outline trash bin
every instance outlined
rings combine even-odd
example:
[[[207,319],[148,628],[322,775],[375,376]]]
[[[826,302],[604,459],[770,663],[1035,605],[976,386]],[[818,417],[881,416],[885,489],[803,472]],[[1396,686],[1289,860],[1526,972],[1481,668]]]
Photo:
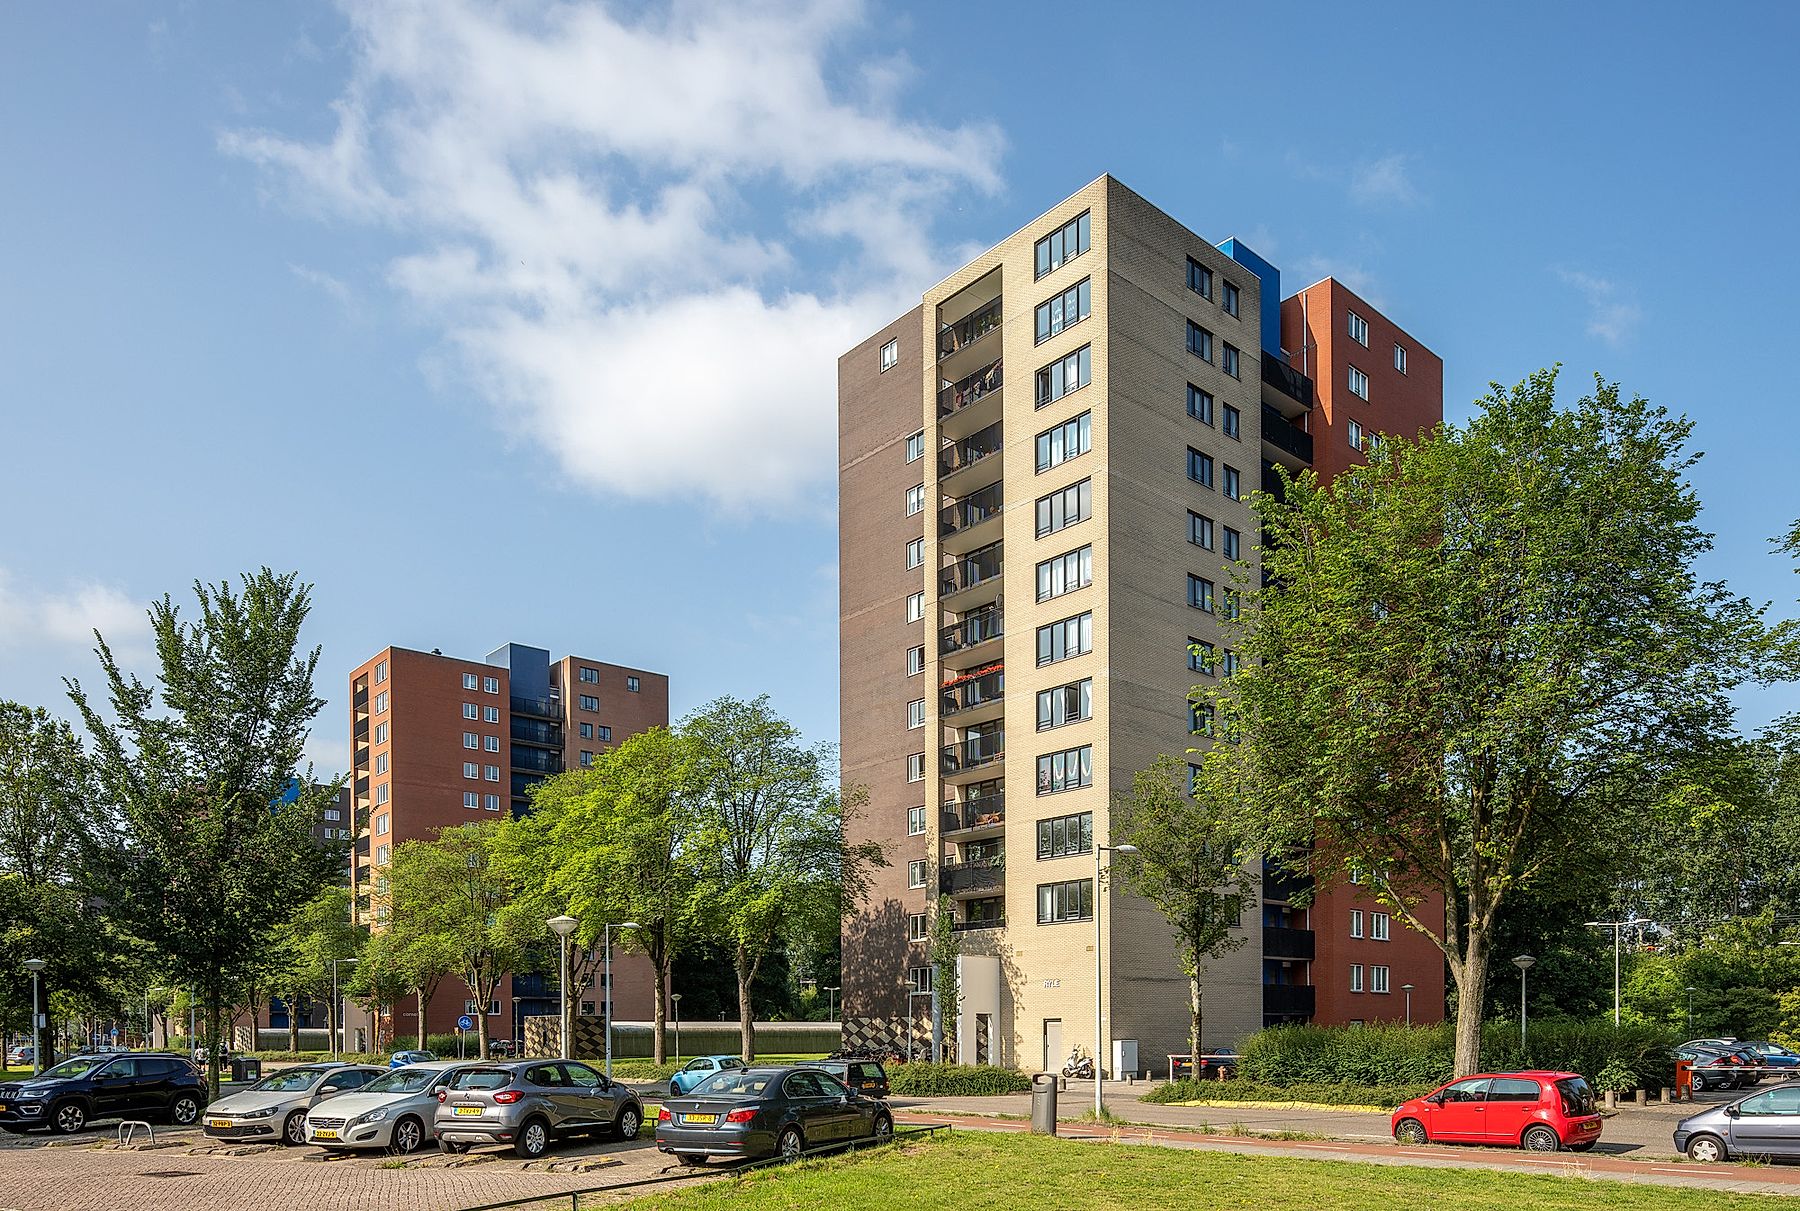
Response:
[[[1058,1076],[1052,1073],[1038,1073],[1033,1077],[1031,1123],[1031,1132],[1037,1134],[1057,1135]]]
[[[230,1061],[230,1079],[234,1082],[256,1081],[261,1079],[261,1060],[255,1058],[233,1057]]]

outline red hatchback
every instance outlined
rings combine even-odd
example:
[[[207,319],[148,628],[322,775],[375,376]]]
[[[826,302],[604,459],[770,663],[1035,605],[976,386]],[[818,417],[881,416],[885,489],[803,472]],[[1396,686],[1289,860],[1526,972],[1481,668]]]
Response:
[[[1502,1074],[1478,1074],[1449,1083],[1429,1095],[1406,1102],[1393,1112],[1391,1124],[1394,1137],[1404,1144],[1445,1143],[1505,1144],[1538,1151],[1589,1150],[1601,1138],[1602,1118],[1596,1111],[1593,1092],[1581,1075],[1564,1072],[1528,1071]]]

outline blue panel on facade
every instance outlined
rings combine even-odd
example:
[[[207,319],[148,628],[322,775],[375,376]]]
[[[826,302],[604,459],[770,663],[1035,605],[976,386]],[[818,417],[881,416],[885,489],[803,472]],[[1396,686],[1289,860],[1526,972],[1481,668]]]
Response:
[[[549,674],[550,654],[548,650],[520,644],[508,644],[487,655],[486,664],[509,668],[510,693],[513,698],[548,700],[550,695],[550,681]]]
[[[1280,271],[1234,237],[1218,245],[1221,251],[1256,275],[1260,280],[1262,349],[1278,358],[1281,354],[1280,335],[1280,315],[1281,293]]]

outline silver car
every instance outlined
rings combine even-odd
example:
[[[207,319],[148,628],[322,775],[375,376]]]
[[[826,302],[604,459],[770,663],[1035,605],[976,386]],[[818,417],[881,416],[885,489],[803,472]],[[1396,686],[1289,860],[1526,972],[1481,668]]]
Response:
[[[414,1152],[436,1138],[433,1125],[439,1092],[456,1072],[475,1065],[446,1061],[410,1065],[390,1070],[355,1092],[344,1093],[313,1109],[306,1117],[306,1139],[308,1143],[334,1149],[388,1149],[401,1154]]]
[[[305,1143],[305,1116],[314,1105],[337,1094],[355,1090],[381,1075],[384,1070],[372,1066],[323,1063],[292,1066],[275,1072],[247,1088],[224,1097],[206,1107],[202,1120],[205,1134],[215,1138],[272,1142],[296,1146]]]
[[[1788,1083],[1705,1110],[1682,1120],[1673,1131],[1675,1148],[1695,1161],[1714,1162],[1746,1157],[1800,1157],[1800,1083]]]
[[[485,1064],[458,1071],[440,1093],[434,1126],[441,1151],[463,1153],[475,1144],[510,1144],[517,1155],[530,1159],[544,1155],[553,1140],[580,1134],[608,1132],[621,1141],[636,1139],[642,1123],[642,1105],[630,1090],[584,1064],[566,1060],[527,1060]]]

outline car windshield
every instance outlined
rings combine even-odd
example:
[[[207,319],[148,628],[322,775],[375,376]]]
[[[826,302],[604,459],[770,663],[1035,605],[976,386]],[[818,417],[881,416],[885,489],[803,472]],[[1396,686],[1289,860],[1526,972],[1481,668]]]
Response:
[[[69,1079],[78,1078],[89,1074],[105,1062],[107,1057],[95,1056],[82,1056],[72,1058],[54,1066],[43,1073],[41,1077],[49,1079]]]
[[[1571,1116],[1581,1116],[1593,1114],[1595,1110],[1595,1101],[1593,1091],[1584,1079],[1578,1077],[1561,1079],[1556,1082],[1564,1113]]]
[[[396,1069],[364,1085],[361,1091],[366,1093],[407,1094],[425,1091],[441,1075],[439,1069],[409,1068]]]
[[[324,1070],[313,1068],[293,1068],[271,1074],[250,1087],[250,1091],[261,1092],[297,1092],[311,1089],[324,1076]]]
[[[696,1095],[735,1097],[755,1096],[764,1093],[770,1086],[777,1074],[738,1070],[726,1070],[715,1074],[703,1082],[692,1092]]]
[[[497,1090],[505,1087],[512,1082],[512,1072],[502,1069],[478,1069],[460,1072],[451,1080],[451,1087],[460,1090]]]

